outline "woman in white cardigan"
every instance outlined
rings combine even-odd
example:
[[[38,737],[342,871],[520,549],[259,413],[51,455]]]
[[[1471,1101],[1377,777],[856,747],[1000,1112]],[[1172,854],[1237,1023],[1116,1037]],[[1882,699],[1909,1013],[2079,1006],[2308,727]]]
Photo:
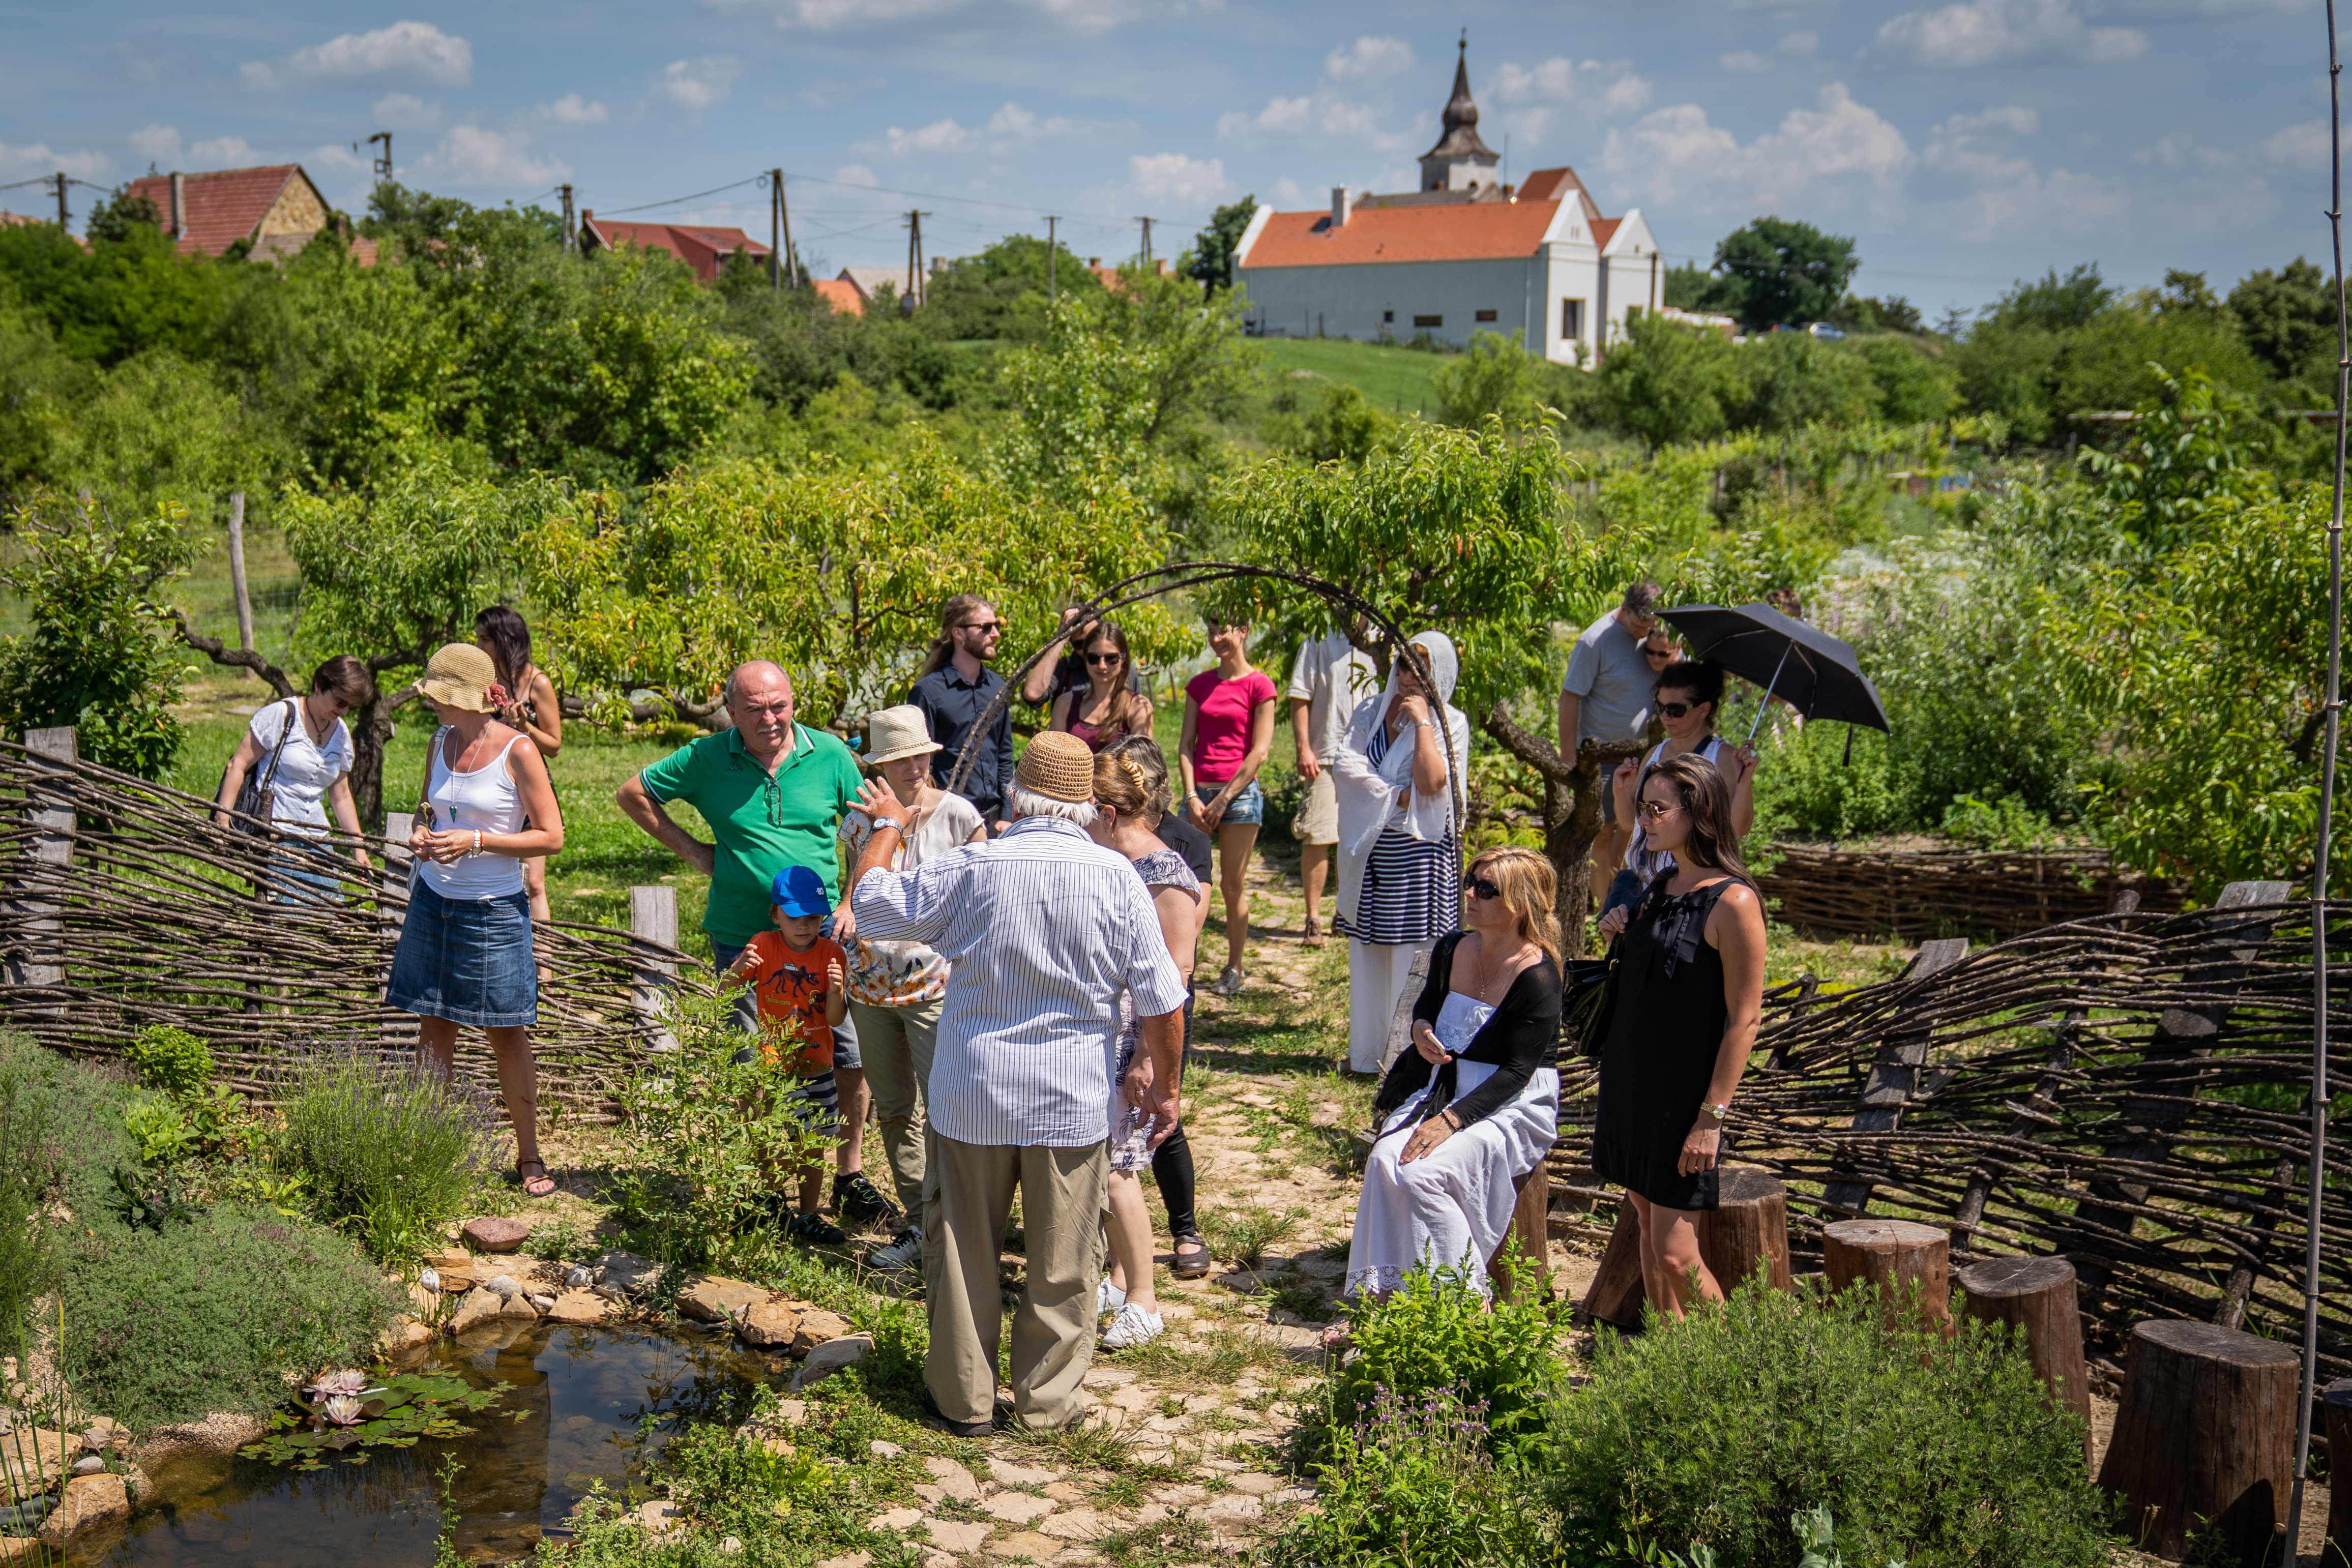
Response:
[[[1402,654],[1393,660],[1386,690],[1358,706],[1330,766],[1337,789],[1339,822],[1338,927],[1349,937],[1350,988],[1349,1070],[1360,1073],[1381,1072],[1397,1002],[1415,957],[1459,924],[1463,794],[1455,769],[1466,765],[1470,732],[1465,716],[1449,705],[1459,666],[1454,645],[1442,632],[1427,632],[1412,640],[1432,676],[1426,688]]]

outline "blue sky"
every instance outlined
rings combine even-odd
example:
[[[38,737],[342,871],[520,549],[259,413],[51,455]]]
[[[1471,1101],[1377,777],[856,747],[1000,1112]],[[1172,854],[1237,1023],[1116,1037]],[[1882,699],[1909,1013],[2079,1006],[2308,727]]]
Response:
[[[1116,259],[1136,252],[1138,214],[1155,217],[1155,251],[1172,256],[1219,204],[1248,193],[1281,207],[1328,205],[1329,187],[1412,189],[1414,158],[1433,141],[1464,26],[1485,135],[1517,172],[1570,162],[1612,214],[1639,205],[1669,254],[1705,258],[1722,234],[1767,211],[1857,237],[1864,292],[1908,296],[1929,314],[1984,304],[2015,277],[2095,259],[2114,282],[2153,285],[2169,266],[2205,271],[2221,288],[2251,268],[2326,253],[2325,32],[2317,0],[1969,0],[1917,5],[1851,0],[1639,0],[1613,5],[1211,0],[727,0],[648,5],[360,0],[121,1],[12,9],[0,55],[0,183],[62,169],[102,186],[142,172],[299,160],[339,204],[364,204],[367,134],[390,130],[403,182],[488,203],[540,199],[568,180],[583,207],[766,229],[766,193],[733,183],[782,164],[803,249],[833,266],[904,264],[903,210],[920,206],[929,254],[961,255],[1059,213],[1073,249]],[[0,193],[9,211],[47,211],[36,186]]]

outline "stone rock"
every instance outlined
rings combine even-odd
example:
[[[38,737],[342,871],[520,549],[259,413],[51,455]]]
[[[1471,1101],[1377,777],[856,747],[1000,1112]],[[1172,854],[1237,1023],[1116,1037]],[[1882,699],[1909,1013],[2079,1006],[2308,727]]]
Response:
[[[514,1321],[535,1322],[540,1315],[540,1310],[530,1298],[520,1293],[499,1304],[499,1316],[502,1322]]]
[[[31,1564],[46,1564],[51,1550],[47,1544],[35,1538],[26,1537],[0,1536],[0,1564],[12,1564],[22,1563]]]
[[[1083,1490],[1066,1481],[1057,1480],[1045,1485],[1043,1490],[1045,1496],[1064,1505],[1075,1505],[1084,1503],[1087,1500],[1087,1494]]]
[[[421,1283],[412,1282],[405,1287],[405,1294],[410,1305],[412,1315],[428,1316],[437,1310],[440,1293],[437,1288],[429,1289]]]
[[[85,1453],[70,1467],[74,1475],[79,1476],[102,1472],[105,1469],[105,1460],[95,1453]]]
[[[1134,1516],[1135,1521],[1139,1524],[1151,1524],[1163,1521],[1170,1517],[1171,1511],[1167,1506],[1156,1502],[1144,1505],[1136,1511]]]
[[[1190,1416],[1180,1415],[1175,1416],[1155,1416],[1149,1418],[1144,1423],[1146,1429],[1152,1432],[1171,1435],[1182,1432],[1192,1424]]]
[[[1210,1458],[1200,1461],[1202,1468],[1225,1475],[1236,1474],[1242,1470],[1243,1467],[1239,1462],[1223,1458]]]
[[[1106,1398],[1109,1406],[1129,1412],[1138,1412],[1156,1406],[1159,1396],[1150,1390],[1140,1387],[1122,1387],[1114,1390]]]
[[[640,1295],[651,1288],[662,1271],[659,1266],[625,1250],[614,1249],[602,1254],[592,1267],[601,1276],[603,1284],[630,1295]]]
[[[809,1309],[800,1313],[792,1339],[792,1349],[794,1354],[805,1354],[819,1345],[851,1334],[854,1327],[847,1320],[829,1312]]]
[[[593,1324],[604,1321],[611,1312],[609,1305],[594,1292],[584,1290],[571,1290],[553,1299],[546,1313],[551,1322],[566,1324]]]
[[[771,1300],[755,1302],[741,1312],[736,1320],[736,1333],[745,1344],[756,1347],[790,1346],[803,1313],[800,1304],[790,1301]]]
[[[1009,1524],[1026,1524],[1043,1518],[1055,1511],[1056,1505],[1048,1500],[1023,1491],[1004,1491],[984,1500],[979,1505],[984,1512]]]
[[[1087,1369],[1082,1379],[1083,1385],[1091,1388],[1121,1387],[1135,1382],[1137,1375],[1132,1370],[1108,1366],[1098,1362]]]
[[[976,1502],[980,1496],[978,1484],[970,1472],[954,1459],[934,1456],[923,1460],[925,1468],[946,1495],[967,1502]]]
[[[845,1366],[862,1360],[873,1348],[873,1338],[866,1334],[856,1334],[827,1341],[812,1350],[803,1363],[794,1374],[790,1385],[791,1392],[795,1394]]]
[[[909,1530],[921,1520],[922,1516],[919,1510],[898,1508],[877,1516],[869,1523],[867,1528],[872,1531],[902,1531]]]
[[[156,1428],[133,1452],[134,1461],[141,1467],[152,1471],[170,1459],[192,1456],[226,1457],[268,1434],[266,1422],[249,1416],[221,1412],[207,1416],[199,1421]],[[9,1445],[0,1445],[2,1453]]]
[[[917,1483],[911,1489],[920,1500],[929,1505],[936,1507],[946,1500],[947,1494],[941,1487],[936,1485]]]
[[[1057,1514],[1045,1521],[1038,1528],[1044,1534],[1066,1542],[1089,1542],[1111,1532],[1116,1527],[1090,1510],[1081,1509]]]
[[[636,1520],[649,1540],[661,1540],[683,1530],[686,1522],[684,1511],[676,1502],[666,1500],[650,1500],[641,1504],[635,1511]]]
[[[443,1272],[470,1272],[474,1255],[465,1247],[452,1247],[429,1251],[424,1255],[423,1266]]]
[[[992,1549],[992,1553],[1001,1559],[1025,1557],[1036,1562],[1052,1562],[1066,1549],[1065,1543],[1034,1531],[1024,1531],[999,1542]]]
[[[508,1301],[521,1293],[521,1286],[509,1272],[501,1271],[481,1281],[481,1288],[502,1301]]]
[[[906,1452],[900,1445],[882,1439],[869,1440],[868,1449],[875,1457],[887,1459],[898,1457]]]
[[[434,1330],[413,1315],[403,1314],[383,1332],[378,1340],[379,1352],[387,1355],[401,1354],[429,1343],[434,1338]]]
[[[11,1441],[0,1445],[0,1495],[25,1496],[46,1491],[63,1469],[65,1454],[79,1441],[58,1431],[33,1428],[12,1433]]]
[[[461,1336],[471,1331],[496,1323],[507,1304],[488,1290],[471,1291],[445,1326],[452,1336]]]
[[[739,1537],[730,1534],[721,1539],[719,1549],[723,1555],[739,1555],[743,1550],[743,1544]]]
[[[131,1510],[123,1478],[104,1472],[76,1477],[67,1483],[58,1506],[42,1522],[39,1538],[54,1547],[102,1526],[128,1521]]]
[[[1205,1512],[1209,1520],[1223,1521],[1251,1520],[1261,1516],[1265,1502],[1258,1497],[1243,1494],[1230,1494],[1217,1499],[1207,1506]]]
[[[742,1281],[719,1277],[698,1277],[678,1294],[677,1306],[682,1315],[705,1322],[728,1322],[739,1310],[767,1301],[769,1292],[763,1288]]]
[[[987,1538],[991,1526],[977,1522],[952,1522],[927,1517],[921,1521],[928,1529],[932,1542],[946,1551],[961,1554],[979,1550]]]
[[[498,1254],[515,1252],[529,1236],[531,1228],[527,1221],[509,1217],[479,1217],[467,1221],[462,1228],[463,1238],[478,1251]]]
[[[816,1564],[814,1568],[867,1568],[871,1562],[871,1555],[864,1551],[823,1560]]]
[[[1260,1472],[1245,1472],[1233,1476],[1229,1484],[1234,1491],[1248,1495],[1263,1496],[1279,1490],[1285,1484],[1279,1478]]]
[[[1154,1500],[1173,1507],[1181,1507],[1198,1503],[1209,1497],[1205,1488],[1192,1484],[1180,1484],[1157,1490],[1150,1494]]]
[[[530,1294],[525,1299],[537,1313],[543,1315],[551,1311],[556,1298],[544,1294]]]
[[[988,1460],[988,1469],[992,1478],[1000,1484],[1007,1486],[1041,1486],[1059,1479],[1056,1471],[1046,1469],[1016,1465],[996,1458]]]

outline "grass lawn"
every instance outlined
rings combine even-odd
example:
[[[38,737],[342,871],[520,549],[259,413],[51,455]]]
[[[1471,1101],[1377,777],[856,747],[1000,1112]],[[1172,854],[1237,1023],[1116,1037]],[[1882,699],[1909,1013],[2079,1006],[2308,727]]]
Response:
[[[1438,402],[1433,376],[1451,357],[1427,351],[1335,340],[1265,339],[1253,341],[1271,376],[1278,377],[1303,371],[1327,381],[1355,385],[1372,405],[1393,414],[1434,416]]]

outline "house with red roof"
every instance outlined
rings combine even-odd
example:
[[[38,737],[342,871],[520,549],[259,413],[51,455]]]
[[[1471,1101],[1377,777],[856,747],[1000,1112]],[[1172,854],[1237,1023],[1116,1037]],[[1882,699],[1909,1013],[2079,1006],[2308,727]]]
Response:
[[[1236,250],[1235,277],[1249,291],[1251,329],[1263,335],[1409,340],[1420,336],[1464,347],[1478,330],[1507,334],[1552,361],[1591,362],[1622,334],[1627,311],[1659,308],[1664,278],[1656,242],[1639,209],[1606,218],[1570,166],[1537,171],[1515,189],[1496,181],[1496,156],[1476,134],[1477,110],[1467,81],[1465,44],[1436,144],[1421,158],[1422,189],[1391,195],[1360,194],[1337,187],[1328,212],[1255,212]]]
[[[738,255],[747,256],[764,267],[772,253],[771,247],[751,238],[739,228],[659,223],[642,223],[597,219],[592,211],[581,212],[582,253],[625,245],[665,251],[687,264],[704,283],[715,282],[723,267]]]
[[[811,284],[814,291],[835,313],[854,316],[863,316],[866,307],[866,298],[855,282],[844,277],[829,279],[814,279]]]
[[[248,244],[247,257],[259,262],[296,256],[337,216],[300,164],[288,164],[212,172],[153,173],[129,182],[130,192],[146,197],[155,207],[163,234],[174,239],[179,255],[220,257],[240,242]],[[351,253],[361,265],[373,265],[376,258],[375,242],[352,234]]]

